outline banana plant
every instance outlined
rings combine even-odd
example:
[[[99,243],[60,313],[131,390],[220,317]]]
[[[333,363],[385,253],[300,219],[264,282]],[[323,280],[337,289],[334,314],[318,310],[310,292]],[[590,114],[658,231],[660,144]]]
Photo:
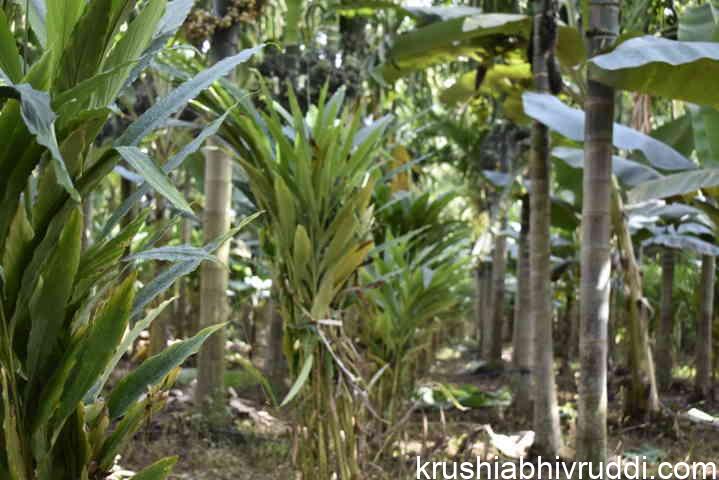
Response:
[[[82,249],[83,215],[80,202],[95,190],[122,160],[178,210],[192,216],[192,210],[161,169],[137,146],[201,91],[253,55],[256,50],[245,51],[197,74],[162,98],[121,133],[100,144],[100,131],[112,114],[112,101],[141,74],[178,28],[193,3],[187,0],[137,2],[48,0],[45,15],[25,11],[37,42],[32,64],[27,49],[17,50],[13,26],[0,14],[0,138],[0,206],[0,417],[4,426],[0,446],[0,478],[12,480],[90,480],[107,478],[124,446],[150,415],[161,408],[179,365],[221,326],[212,326],[150,358],[109,389],[105,388],[110,374],[135,337],[155,319],[167,302],[145,314],[146,306],[182,274],[196,269],[226,237],[202,248],[154,249],[150,243],[127,259],[126,254],[146,221],[147,213],[109,232],[90,248]],[[155,259],[173,262],[155,278],[141,286],[132,270],[133,263]],[[169,457],[136,474],[137,479],[166,479],[176,459]],[[201,145],[193,143],[177,153],[173,161],[180,162]]]

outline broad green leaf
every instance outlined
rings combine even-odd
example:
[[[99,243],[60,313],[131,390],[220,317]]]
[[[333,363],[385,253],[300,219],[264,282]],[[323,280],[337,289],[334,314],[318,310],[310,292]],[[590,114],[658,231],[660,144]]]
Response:
[[[64,91],[93,76],[98,73],[102,60],[112,41],[114,27],[113,22],[114,6],[118,3],[132,3],[130,2],[115,2],[111,0],[95,0],[87,3],[83,13],[75,25],[67,45],[60,53],[59,66],[56,70],[55,79],[55,86],[58,92]]]
[[[114,419],[123,416],[131,405],[135,402],[146,392],[147,388],[156,385],[172,370],[183,363],[185,359],[198,352],[202,344],[214,333],[223,328],[224,324],[206,327],[195,336],[187,340],[175,343],[162,352],[150,358],[137,368],[122,379],[113,390],[108,399],[108,407],[110,418]]]
[[[123,159],[129,163],[145,180],[150,185],[159,193],[169,200],[178,209],[194,217],[194,213],[191,207],[165,174],[146,154],[136,147],[116,147],[116,149]]]
[[[553,95],[530,92],[524,92],[523,101],[525,113],[530,117],[542,123],[551,129],[575,141],[584,141],[585,115],[582,110],[572,108],[566,105]],[[695,164],[668,145],[638,131],[615,122],[613,133],[613,142],[615,147],[627,150],[639,150],[652,166],[659,169],[676,171],[696,168]]]
[[[87,393],[84,399],[84,403],[88,404],[94,402],[122,357],[129,349],[142,332],[144,330],[148,329],[154,320],[163,312],[166,307],[174,301],[176,296],[161,303],[158,307],[151,309],[143,319],[135,323],[131,330],[127,332],[123,338],[121,343],[116,350],[112,358],[108,363],[103,374],[91,389]]]
[[[36,382],[44,383],[49,360],[56,354],[62,338],[66,306],[70,298],[80,259],[83,219],[81,211],[78,206],[74,210],[60,236],[50,260],[45,265],[29,306],[31,325],[27,348],[27,357],[26,366],[30,381],[29,388],[36,388]],[[29,390],[30,394],[37,393]]]
[[[695,145],[694,134],[692,126],[692,119],[690,114],[684,114],[682,116],[664,123],[660,126],[650,132],[650,135],[660,141],[672,147],[686,157],[690,157]]]
[[[144,469],[138,473],[132,476],[130,480],[165,480],[172,472],[174,466],[178,460],[177,456],[165,458]]]
[[[76,24],[82,13],[85,6],[85,2],[81,0],[47,0],[47,12],[46,23],[48,42],[52,49],[53,53],[58,59],[68,44]]]
[[[197,260],[200,261],[210,261],[221,264],[217,257],[207,252],[204,248],[187,245],[181,245],[177,246],[163,246],[139,252],[126,257],[125,261],[130,261],[143,262],[155,260],[160,261],[176,262]]]
[[[28,9],[27,13],[31,27],[43,48],[47,46],[47,29],[46,24],[47,8],[44,0],[30,0],[21,3],[23,5],[27,5]]]
[[[134,297],[136,274],[130,274],[113,292],[107,302],[98,312],[82,342],[82,346],[78,353],[78,359],[76,364],[62,395],[57,411],[54,417],[56,428],[60,427],[67,417],[82,400],[101,377],[119,345],[128,324]]]
[[[703,106],[689,105],[688,107],[691,120],[693,135],[693,141],[696,151],[698,161],[700,165],[708,167],[713,165],[719,163],[719,110],[712,107]]]
[[[161,409],[164,405],[164,401],[148,397],[143,400],[132,404],[127,412],[104,442],[98,456],[98,461],[100,469],[104,471],[108,471],[115,461],[115,459],[125,445],[131,440],[133,436],[149,418]]]
[[[133,146],[138,144],[141,139],[161,125],[168,117],[182,108],[186,103],[194,98],[202,91],[211,85],[219,78],[232,72],[238,65],[247,61],[255,54],[264,49],[264,44],[242,51],[236,55],[223,59],[212,66],[202,71],[160,99],[127,128],[125,132],[115,141],[114,146]]]
[[[479,94],[491,95],[495,97],[510,95],[519,95],[522,91],[531,87],[532,81],[532,76],[530,63],[497,64],[491,65],[482,78],[481,83],[477,89],[477,70],[468,72],[459,77],[455,83],[440,94],[440,100],[449,105],[454,105],[465,101]]]
[[[28,479],[26,470],[27,468],[26,461],[23,455],[23,448],[18,430],[17,419],[17,414],[10,399],[7,374],[4,368],[0,370],[0,377],[2,384],[2,403],[4,407],[3,416],[3,432],[5,456],[7,460],[10,476],[8,480],[24,480]]]
[[[441,6],[420,6],[414,7],[404,6],[390,1],[374,0],[354,0],[349,2],[343,2],[332,5],[332,9],[341,15],[353,17],[357,15],[364,16],[373,15],[379,11],[393,11],[401,15],[410,17],[423,24],[431,23],[436,21],[481,14],[482,12],[481,8],[467,6],[463,5]]]
[[[35,137],[37,142],[48,149],[51,155],[52,164],[57,180],[71,196],[77,202],[81,201],[79,193],[75,188],[68,172],[57,142],[55,127],[56,116],[51,107],[49,94],[35,89],[28,84],[9,85],[19,94],[21,105],[21,116],[30,133]]]
[[[150,281],[138,292],[133,312],[133,318],[137,318],[141,315],[143,310],[152,300],[172,286],[176,280],[196,270],[202,262],[201,260],[190,260],[171,265],[163,270]]]
[[[156,54],[162,50],[183,24],[194,4],[194,0],[175,0],[168,3],[164,15],[160,21],[157,30],[149,47],[144,51],[142,56],[126,79],[123,87],[121,90],[126,88],[133,83],[146,68],[150,65]]]
[[[659,178],[661,175],[650,167],[618,156],[612,156],[612,170],[622,184],[633,187],[645,182]],[[570,166],[574,168],[582,169],[584,161],[584,151],[580,149],[565,147],[555,147],[552,151],[552,156],[560,159]]]
[[[719,106],[719,91],[715,88],[713,79],[719,77],[719,44],[707,42],[686,42],[651,36],[644,36],[627,40],[608,53],[592,57],[589,61],[591,77],[603,83],[621,89],[674,99],[678,99],[698,104]]]
[[[478,61],[489,60],[499,51],[505,52],[524,47],[531,33],[532,18],[524,15],[505,13],[483,13],[476,15],[461,16],[430,24],[410,31],[399,36],[390,50],[388,62],[381,67],[382,76],[387,82],[392,82],[417,70],[456,60],[462,56],[473,58]],[[581,63],[586,57],[586,51],[580,34],[575,28],[560,24],[557,47],[557,56],[564,65],[568,67]]]
[[[203,260],[194,259],[174,264],[162,271],[149,282],[138,292],[133,312],[133,318],[140,315],[144,307],[160,294],[172,286],[177,279],[192,272],[197,269]],[[214,240],[203,247],[208,254],[212,253],[248,224],[258,217],[263,212],[258,212],[247,217],[234,228]]]
[[[642,247],[654,245],[659,245],[684,251],[689,250],[701,255],[719,256],[719,247],[712,243],[703,240],[694,236],[676,233],[664,234],[655,235],[647,239],[642,242]]]
[[[10,29],[10,26],[4,10],[0,9],[0,68],[9,79],[13,83],[21,81],[22,75],[22,60],[16,44],[14,36]]]
[[[111,79],[111,81],[103,84],[98,94],[97,105],[106,105],[115,99],[123,86],[128,75],[133,68],[132,64],[128,63],[139,59],[150,43],[164,12],[167,0],[150,0],[145,7],[129,25],[127,30],[118,42],[102,65],[102,70],[111,70],[122,67]]]
[[[5,296],[9,304],[13,305],[20,287],[24,264],[28,256],[32,254],[32,246],[31,241],[35,235],[32,226],[27,218],[27,212],[24,205],[19,205],[10,225],[8,236],[5,242],[5,247],[2,259],[2,264],[5,268]]]
[[[192,141],[187,144],[176,154],[171,157],[167,162],[162,165],[162,171],[167,174],[173,171],[177,168],[191,155],[196,152],[209,137],[215,135],[231,111],[230,109],[203,129]],[[143,183],[114,211],[103,229],[103,235],[107,235],[112,229],[132,208],[134,204],[138,201],[150,190],[151,186],[147,183]]]
[[[298,225],[295,231],[292,254],[294,261],[295,274],[299,278],[303,278],[306,267],[311,260],[312,250],[311,242],[304,226],[302,225]]]
[[[679,40],[687,42],[713,42],[719,40],[719,29],[718,25],[719,13],[711,1],[697,6],[690,6],[683,11],[679,21],[677,36]]]
[[[692,194],[704,188],[711,188],[719,186],[719,169],[701,169],[664,176],[662,178],[644,183],[627,192],[630,203],[637,203],[658,198],[664,198]]]
[[[310,348],[305,348],[305,357],[303,365],[297,377],[286,396],[279,406],[282,407],[286,405],[294,399],[307,381],[311,372],[313,364],[314,356]]]

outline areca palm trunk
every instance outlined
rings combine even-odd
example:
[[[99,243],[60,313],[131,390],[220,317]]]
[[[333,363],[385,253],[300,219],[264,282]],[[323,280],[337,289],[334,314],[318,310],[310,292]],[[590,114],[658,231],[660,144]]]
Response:
[[[525,195],[522,199],[521,222],[521,229],[519,239],[517,269],[516,315],[513,336],[513,366],[518,373],[515,378],[515,404],[519,412],[529,412],[531,406],[534,326],[530,314],[531,291],[529,277],[530,271],[529,248],[529,233],[530,211],[529,198]]]
[[[657,377],[658,387],[660,391],[666,391],[670,388],[672,381],[673,358],[674,354],[673,350],[674,312],[672,301],[673,293],[675,254],[673,250],[665,247],[662,251],[661,255],[662,269],[662,293],[660,315],[660,320],[658,325],[656,343],[656,355]]]
[[[550,230],[551,218],[550,207],[551,165],[549,155],[549,135],[547,127],[536,120],[533,125],[530,164],[531,187],[530,196],[530,254],[531,316],[534,323],[534,376],[535,390],[533,422],[536,436],[535,451],[546,456],[558,455],[561,445],[561,439],[554,366],[553,331],[553,316],[550,253]],[[546,94],[550,89],[549,66],[554,61],[553,52],[555,41],[545,37],[551,32],[556,32],[557,3],[552,0],[536,0],[535,4],[533,50],[533,68],[535,89]]]
[[[232,185],[232,169],[231,160],[227,154],[218,148],[211,148],[205,155],[205,177],[204,181],[205,201],[203,224],[204,239],[208,242],[228,232],[230,227],[230,212]],[[204,405],[207,418],[212,422],[222,422],[224,415],[224,365],[225,340],[224,329],[216,333],[203,345],[198,358],[198,374],[196,392],[196,399]],[[229,242],[225,242],[216,252],[217,262],[204,262],[201,268],[200,305],[200,319],[201,327],[223,322],[228,318],[229,308],[227,301],[227,291],[229,279]],[[233,54],[236,50],[236,37],[234,28],[218,30],[213,36],[210,56],[212,61],[216,62]],[[223,16],[231,5],[230,0],[214,0],[214,12],[219,16]]]
[[[580,375],[578,387],[578,407],[576,453],[577,460],[599,462],[607,459],[607,329],[609,313],[611,268],[610,257],[610,205],[612,166],[612,145],[614,102],[614,90],[593,80],[590,75],[585,103],[586,122],[585,127],[581,253],[580,330]],[[618,34],[620,5],[618,1],[608,0],[588,0],[588,16],[585,20],[585,33],[590,55],[596,55],[603,49],[612,45]]]
[[[493,362],[500,362],[502,358],[504,314],[504,310],[506,262],[506,238],[505,231],[508,223],[505,216],[500,222],[500,230],[496,235],[493,255],[492,278],[492,317],[490,333],[490,354],[489,359]]]
[[[700,398],[706,399],[711,397],[712,389],[712,325],[714,305],[715,261],[715,257],[705,254],[702,258],[701,281],[699,288],[699,303],[697,334],[695,391]]]
[[[653,358],[649,343],[646,309],[643,305],[643,294],[640,270],[634,251],[628,225],[623,214],[623,205],[617,180],[613,178],[612,201],[612,220],[623,259],[623,274],[629,293],[628,324],[629,336],[629,363],[632,380],[624,403],[625,415],[631,418],[642,419],[659,411],[659,404]]]

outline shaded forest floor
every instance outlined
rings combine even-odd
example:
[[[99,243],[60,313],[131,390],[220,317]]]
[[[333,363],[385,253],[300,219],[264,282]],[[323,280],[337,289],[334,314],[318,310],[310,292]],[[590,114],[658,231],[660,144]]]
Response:
[[[199,480],[292,479],[288,425],[281,417],[284,413],[269,408],[257,386],[238,385],[234,388],[229,410],[232,419],[224,429],[208,429],[196,412],[191,397],[191,383],[187,382],[172,392],[167,409],[141,431],[131,449],[121,463],[130,469],[145,465],[162,456],[177,455],[181,458],[171,478]],[[366,477],[381,480],[415,478],[416,455],[421,455],[423,460],[448,461],[474,461],[477,456],[511,459],[528,446],[531,424],[526,412],[513,411],[511,407],[493,406],[466,410],[424,408],[413,412],[390,459],[375,467]],[[719,461],[719,427],[691,423],[678,417],[668,416],[662,420],[640,423],[623,422],[621,415],[622,372],[615,372],[610,379],[609,417],[610,452],[612,456],[646,456],[650,462]],[[510,387],[512,379],[511,368],[501,370],[484,367],[476,359],[476,352],[471,345],[462,344],[440,350],[428,381],[464,386],[472,385],[484,392],[497,392]],[[573,427],[576,411],[575,366],[565,362],[559,366],[558,384],[560,412],[565,443],[562,457],[572,458]],[[714,416],[719,416],[719,403],[688,404],[692,390],[689,380],[678,380],[670,394],[662,397],[666,410],[679,414],[694,406]]]

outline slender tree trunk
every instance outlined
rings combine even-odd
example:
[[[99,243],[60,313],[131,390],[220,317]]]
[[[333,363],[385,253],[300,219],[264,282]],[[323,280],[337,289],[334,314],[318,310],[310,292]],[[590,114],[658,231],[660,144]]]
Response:
[[[674,275],[675,253],[673,249],[668,248],[664,248],[661,255],[662,267],[662,292],[660,316],[660,320],[658,325],[656,338],[657,376],[658,387],[660,391],[667,391],[670,387],[672,383],[672,374],[674,354],[673,342],[674,320],[674,309],[672,304]]]
[[[514,327],[513,346],[513,365],[517,372],[515,379],[515,403],[518,411],[527,414],[531,411],[532,393],[533,346],[534,334],[534,326],[530,313],[531,294],[530,285],[529,233],[530,221],[530,199],[525,195],[522,199],[521,222],[521,229],[519,239],[517,270],[516,318]]]
[[[504,233],[506,229],[507,223],[506,216],[500,222],[500,230],[495,237],[495,242],[493,256],[492,281],[492,316],[490,361],[495,362],[501,362],[502,358],[503,336],[504,312],[506,260],[506,237]]]
[[[208,242],[228,232],[230,227],[230,214],[232,183],[232,169],[231,160],[228,155],[218,148],[212,148],[205,153],[205,204],[203,224],[204,240]],[[198,357],[198,380],[196,390],[196,397],[203,406],[208,420],[213,423],[221,423],[225,418],[224,400],[224,378],[225,366],[224,362],[225,342],[224,330],[220,330],[205,342]],[[217,250],[216,256],[221,265],[215,262],[204,262],[201,269],[200,325],[202,327],[227,321],[229,310],[227,300],[227,295],[229,268],[229,240]],[[210,54],[212,61],[216,62],[235,53],[237,42],[234,28],[218,30],[213,36]],[[223,16],[231,5],[230,0],[214,0],[214,10],[216,15]]]
[[[624,217],[622,201],[617,180],[613,178],[612,201],[612,218],[614,229],[623,258],[623,271],[625,282],[629,289],[628,332],[630,359],[629,363],[632,379],[625,401],[625,416],[639,420],[659,411],[659,405],[654,364],[649,342],[646,309],[643,304],[643,291],[640,270],[635,254],[627,222]]]
[[[554,367],[553,330],[553,315],[550,256],[550,236],[551,214],[550,208],[551,166],[549,155],[549,135],[547,127],[535,120],[532,132],[532,149],[530,157],[530,176],[531,180],[530,201],[530,253],[531,315],[534,325],[534,363],[533,367],[535,392],[534,399],[534,427],[536,436],[534,448],[537,453],[549,457],[558,455],[561,447],[561,438]],[[556,2],[552,0],[536,0],[534,4],[533,51],[532,64],[535,88],[540,92],[547,93],[550,88],[549,68],[554,59],[554,41],[546,36],[551,32],[556,32]]]
[[[712,330],[714,302],[715,267],[715,257],[704,254],[702,258],[701,281],[699,288],[699,306],[697,332],[695,391],[697,396],[703,399],[708,399],[712,397]]]
[[[610,252],[610,204],[612,169],[612,145],[614,102],[614,89],[593,81],[590,76],[585,104],[585,154],[583,174],[583,194],[581,251],[580,336],[580,375],[578,387],[578,409],[576,451],[576,460],[598,462],[606,461],[607,456],[607,328],[609,312],[611,271]],[[611,0],[588,0],[588,15],[585,32],[590,55],[595,55],[614,43],[619,29],[619,3]]]
[[[226,233],[230,226],[231,168],[230,160],[225,153],[218,149],[212,149],[205,154],[205,190],[204,237],[206,242]],[[221,420],[224,401],[224,350],[225,336],[222,329],[205,342],[198,357],[198,377],[196,397],[204,406],[209,419],[213,422]],[[226,294],[228,285],[229,242],[227,242],[217,250],[216,255],[222,265],[212,262],[204,262],[201,267],[200,316],[201,327],[224,322],[228,317],[228,307]]]

